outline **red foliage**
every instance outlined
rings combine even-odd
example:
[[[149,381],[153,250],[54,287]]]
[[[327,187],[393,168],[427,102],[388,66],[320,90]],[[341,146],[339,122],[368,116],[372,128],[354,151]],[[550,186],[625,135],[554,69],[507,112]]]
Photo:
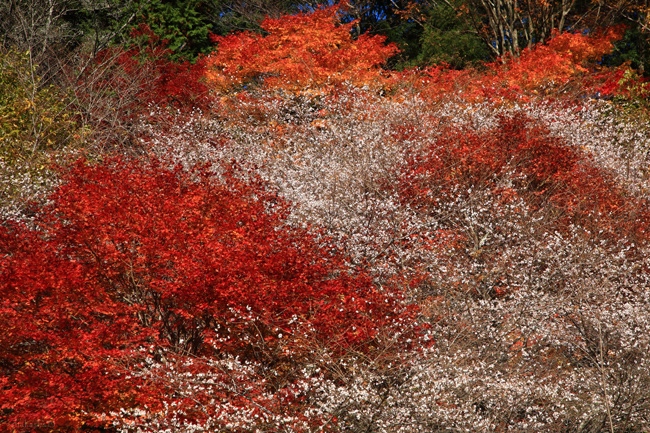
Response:
[[[0,395],[0,423],[9,431],[41,431],[75,429],[95,424],[87,412],[102,412],[117,405],[129,406],[132,397],[119,374],[125,370],[114,363],[124,362],[124,348],[143,343],[148,334],[139,330],[132,319],[132,309],[116,301],[101,287],[101,283],[88,275],[86,267],[77,260],[59,255],[42,233],[30,231],[20,227],[0,230],[1,267],[0,312],[3,318],[0,322],[0,381],[2,388]]]
[[[453,199],[458,193],[469,189],[498,190],[505,179],[511,179],[512,189],[507,193],[522,198],[535,209],[545,209],[548,214],[553,216],[557,229],[562,230],[570,225],[578,225],[595,234],[602,230],[607,233],[646,238],[642,224],[648,216],[639,204],[626,198],[624,190],[617,186],[610,176],[598,168],[578,150],[568,146],[560,139],[551,135],[549,131],[521,115],[511,117],[503,117],[496,128],[486,131],[451,131],[427,147],[424,153],[411,159],[409,169],[405,172],[400,188],[404,199],[429,212],[442,201]],[[636,221],[625,217],[631,211],[640,217]]]
[[[489,101],[493,102],[516,101],[529,101],[540,96],[549,96],[574,97],[578,94],[595,94],[603,78],[594,80],[598,73],[594,63],[611,51],[614,42],[622,37],[624,27],[613,27],[601,34],[588,35],[577,33],[566,33],[555,35],[544,44],[538,44],[531,48],[524,50],[519,57],[508,57],[487,65],[487,71],[449,70],[445,64],[419,71],[408,71],[395,75],[397,85],[413,87],[423,97],[434,100],[448,100],[450,93],[465,101]]]
[[[620,27],[611,27],[604,34],[590,36],[579,33],[565,33],[553,36],[544,44],[539,44],[532,48],[524,50],[519,58],[511,58],[492,65],[495,75],[494,80],[498,83],[528,91],[533,90],[544,91],[564,86],[572,79],[589,71],[587,63],[597,61],[612,50],[614,41],[618,40],[622,37],[624,28]]]
[[[352,349],[366,351],[375,345],[380,330],[401,327],[410,314],[395,298],[378,293],[367,277],[345,273],[340,259],[317,245],[310,233],[284,225],[287,206],[259,181],[242,181],[237,171],[229,168],[218,182],[207,166],[187,172],[180,168],[168,169],[158,160],[148,163],[113,159],[94,167],[81,160],[64,173],[63,184],[50,198],[52,203],[41,211],[35,231],[19,226],[1,230],[0,321],[1,422],[11,431],[80,430],[100,423],[96,415],[147,400],[149,393],[134,380],[123,380],[117,375],[138,359],[135,350],[161,346],[180,354],[208,356],[228,353],[267,365],[276,366],[311,356],[310,347],[330,347],[334,354]]]
[[[601,74],[594,79],[594,83],[590,85],[596,91],[599,96],[610,97],[615,97],[629,101],[635,101],[643,105],[649,99],[650,93],[650,80],[641,76],[635,71],[631,69],[626,64],[616,69]]]
[[[117,64],[129,75],[139,75],[139,69],[145,67],[149,73],[141,83],[138,93],[138,102],[144,106],[152,104],[157,105],[161,108],[168,106],[184,111],[196,108],[205,109],[209,105],[208,88],[202,79],[205,66],[205,58],[200,58],[194,65],[188,62],[180,63],[172,62],[169,57],[171,53],[167,48],[167,41],[161,41],[146,25],[141,25],[139,29],[133,31],[133,37],[147,41],[142,45],[133,47],[129,50],[119,55]]]
[[[81,73],[69,72],[75,79],[74,88],[76,108],[97,139],[105,146],[132,140],[138,125],[145,119],[150,122],[164,123],[159,121],[168,119],[170,115],[187,114],[197,109],[207,112],[212,102],[208,96],[208,89],[203,79],[205,59],[200,59],[194,64],[185,63],[181,64],[172,62],[169,57],[170,51],[144,26],[138,31],[148,43],[126,49],[114,47],[103,50],[91,59],[86,61]]]

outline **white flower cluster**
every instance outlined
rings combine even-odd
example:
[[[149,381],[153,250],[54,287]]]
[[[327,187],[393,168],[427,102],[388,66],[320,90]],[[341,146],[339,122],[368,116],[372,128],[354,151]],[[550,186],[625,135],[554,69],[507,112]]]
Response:
[[[42,167],[13,165],[9,165],[0,157],[0,216],[3,220],[28,222],[32,219],[31,210],[29,208],[30,204],[42,203],[45,199],[48,192],[52,190],[58,183],[55,176]]]

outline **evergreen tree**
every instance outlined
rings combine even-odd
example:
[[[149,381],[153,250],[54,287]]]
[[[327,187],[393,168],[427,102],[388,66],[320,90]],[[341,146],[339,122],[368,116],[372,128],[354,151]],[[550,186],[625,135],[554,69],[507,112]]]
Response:
[[[467,21],[458,15],[457,11],[448,4],[441,4],[427,9],[427,19],[424,26],[424,31],[421,37],[421,49],[416,58],[411,61],[410,65],[421,66],[427,66],[432,64],[447,63],[453,68],[460,69],[488,59],[489,53],[484,43]]]

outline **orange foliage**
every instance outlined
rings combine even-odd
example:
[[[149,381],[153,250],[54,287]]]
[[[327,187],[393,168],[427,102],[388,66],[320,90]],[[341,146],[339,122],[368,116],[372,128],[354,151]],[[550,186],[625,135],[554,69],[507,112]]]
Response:
[[[577,33],[565,33],[551,37],[547,44],[539,44],[530,49],[524,50],[519,58],[509,58],[501,65],[493,65],[494,70],[497,75],[494,79],[495,82],[524,90],[546,90],[552,87],[565,84],[573,78],[590,70],[586,67],[589,62],[596,61],[613,49],[613,42],[621,38],[624,30],[622,27],[614,27],[607,30],[604,34],[593,36]]]
[[[498,103],[512,101],[529,101],[540,96],[575,96],[579,94],[599,93],[599,89],[610,76],[610,72],[603,74],[602,70],[597,73],[594,63],[614,48],[612,43],[622,37],[623,27],[614,27],[599,35],[591,35],[568,33],[557,35],[547,41],[547,44],[539,44],[523,51],[520,57],[509,57],[487,65],[487,71],[469,70],[451,70],[444,64],[422,70],[411,70],[394,75],[396,86],[410,89],[426,99],[434,101],[446,101],[452,96],[468,102],[488,101]]]
[[[221,91],[253,81],[262,81],[266,87],[296,90],[311,86],[319,86],[347,82],[357,85],[377,84],[381,77],[380,65],[399,50],[394,44],[384,45],[385,37],[364,34],[354,41],[351,36],[351,30],[354,23],[339,24],[337,15],[341,9],[340,4],[311,13],[264,20],[260,26],[269,34],[264,36],[248,32],[213,38],[218,44],[218,51],[207,59],[206,76],[211,86]]]

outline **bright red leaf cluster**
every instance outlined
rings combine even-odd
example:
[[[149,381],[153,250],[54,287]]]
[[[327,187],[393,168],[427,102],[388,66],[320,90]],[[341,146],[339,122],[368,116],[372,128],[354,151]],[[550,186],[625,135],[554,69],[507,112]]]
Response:
[[[637,208],[636,203],[626,200],[624,191],[619,188],[607,173],[598,168],[581,152],[568,146],[561,138],[554,137],[546,128],[521,115],[511,117],[502,117],[498,126],[490,130],[477,132],[464,131],[450,132],[427,147],[424,153],[413,158],[403,180],[402,188],[406,196],[431,206],[444,197],[448,197],[460,185],[464,188],[497,188],[499,183],[507,178],[512,178],[512,192],[537,208],[552,206],[558,210],[558,221],[564,224],[576,223],[583,225],[602,224],[603,218],[613,225],[624,209]]]
[[[574,97],[579,94],[597,93],[604,82],[610,80],[618,71],[600,70],[596,63],[613,48],[613,43],[621,39],[624,31],[624,27],[613,27],[600,34],[565,33],[551,37],[545,44],[538,44],[524,50],[520,56],[504,58],[486,65],[486,71],[468,70],[450,70],[443,64],[421,70],[408,70],[398,75],[397,84],[406,82],[424,97],[435,100],[443,100],[451,94],[468,102],[483,101],[497,102],[510,101],[529,101],[542,96],[567,97]]]
[[[26,431],[75,430],[95,425],[91,413],[103,412],[107,408],[131,405],[133,394],[118,373],[124,372],[128,365],[123,356],[131,348],[146,341],[148,335],[133,321],[133,308],[119,302],[102,287],[102,282],[89,275],[87,266],[75,258],[60,255],[44,233],[14,227],[0,231],[1,276],[0,331],[0,422],[2,431]]]
[[[165,348],[175,353],[202,356],[236,355],[241,359],[277,367],[309,357],[312,345],[323,345],[340,354],[350,349],[368,351],[375,345],[379,330],[404,325],[404,310],[395,299],[378,293],[368,278],[346,273],[340,259],[317,244],[309,232],[285,226],[286,204],[259,181],[243,181],[236,169],[226,169],[218,182],[207,166],[189,171],[177,167],[169,169],[160,161],[143,162],[112,159],[96,166],[80,160],[65,172],[62,186],[50,197],[51,203],[40,211],[35,231],[19,225],[1,230],[0,292],[3,321],[0,325],[2,392],[0,400],[2,422],[16,430],[81,429],[98,424],[96,415],[136,404],[135,390],[140,384],[117,376],[138,360],[137,349]],[[145,386],[137,400],[147,402]]]
[[[608,28],[604,34],[598,35],[587,35],[579,33],[566,33],[552,36],[546,44],[535,45],[532,49],[525,49],[519,58],[508,58],[503,64],[497,64],[493,65],[495,76],[494,80],[515,88],[519,90],[529,91],[533,90],[542,91],[553,90],[564,86],[579,75],[589,72],[589,62],[596,62],[613,49],[613,42],[622,39],[624,27]]]

